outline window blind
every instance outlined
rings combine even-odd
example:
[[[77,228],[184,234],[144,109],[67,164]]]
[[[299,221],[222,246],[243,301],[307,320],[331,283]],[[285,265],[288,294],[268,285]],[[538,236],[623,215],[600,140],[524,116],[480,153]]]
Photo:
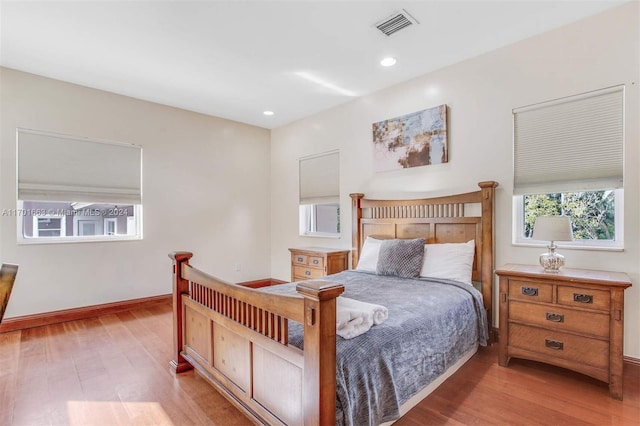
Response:
[[[514,118],[514,194],[519,195],[537,193],[569,192],[618,188],[623,186],[623,160],[624,86],[615,87],[513,110]]]
[[[24,129],[17,129],[17,191],[19,200],[49,201],[100,202],[115,204],[141,204],[141,168],[142,152],[141,147],[127,144],[98,141],[77,137]]]
[[[339,203],[339,154],[337,150],[323,154],[300,158],[299,162],[300,194],[300,204],[314,204]]]

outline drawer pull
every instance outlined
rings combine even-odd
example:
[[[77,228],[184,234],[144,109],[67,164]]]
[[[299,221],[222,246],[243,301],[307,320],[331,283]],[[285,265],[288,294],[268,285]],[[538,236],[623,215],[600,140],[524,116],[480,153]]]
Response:
[[[302,257],[298,257],[297,260],[297,262],[303,262],[304,258]]]
[[[563,314],[559,314],[547,312],[546,315],[546,320],[553,322],[559,322],[557,323],[564,322],[564,316]]]
[[[573,297],[574,302],[585,303],[593,303],[593,295],[585,294],[581,294],[575,293],[574,292]]]
[[[522,287],[521,289],[521,293],[526,296],[538,296],[538,288],[530,287]]]
[[[548,348],[555,350],[563,350],[563,342],[554,340],[546,339],[545,340],[545,346]]]
[[[309,276],[310,274],[311,276],[311,271],[307,270],[305,270],[305,275]]]
[[[314,259],[313,262],[314,265],[316,265],[320,262],[319,261],[318,259]]]

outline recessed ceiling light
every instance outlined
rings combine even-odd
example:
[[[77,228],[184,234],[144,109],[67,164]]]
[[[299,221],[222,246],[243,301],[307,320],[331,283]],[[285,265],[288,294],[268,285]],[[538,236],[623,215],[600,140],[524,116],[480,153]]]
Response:
[[[264,111],[263,114],[267,116],[273,116],[274,114],[274,112],[272,111],[266,110],[268,111]]]
[[[382,59],[380,62],[381,65],[385,67],[389,67],[395,65],[397,61],[396,60],[396,59],[392,57],[389,57]]]

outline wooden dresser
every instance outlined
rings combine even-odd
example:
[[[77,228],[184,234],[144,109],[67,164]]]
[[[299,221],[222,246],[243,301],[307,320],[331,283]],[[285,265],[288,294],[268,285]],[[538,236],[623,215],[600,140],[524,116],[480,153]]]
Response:
[[[306,248],[289,248],[291,255],[291,282],[311,279],[337,273],[342,271],[348,269],[348,255],[351,250],[341,250],[312,247]]]
[[[508,264],[497,270],[500,288],[499,300],[500,310],[499,364],[506,367],[511,357],[523,358],[548,363],[576,371],[609,383],[610,394],[613,398],[623,399],[623,340],[624,290],[632,285],[629,278],[625,273],[576,269],[563,269],[558,273],[545,273],[540,266]]]

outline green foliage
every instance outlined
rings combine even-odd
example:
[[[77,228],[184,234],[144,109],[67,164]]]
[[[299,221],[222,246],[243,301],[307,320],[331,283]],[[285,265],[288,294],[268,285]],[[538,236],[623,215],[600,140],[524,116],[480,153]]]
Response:
[[[525,237],[531,237],[535,221],[538,216],[552,216],[561,214],[560,199],[559,194],[539,194],[535,195],[528,195],[524,196],[525,232]]]
[[[615,199],[613,190],[597,191],[530,195],[524,196],[524,211],[525,237],[531,237],[535,220],[539,215],[565,215],[571,218],[573,234],[573,239],[588,239],[611,240],[615,237],[614,203]]]

